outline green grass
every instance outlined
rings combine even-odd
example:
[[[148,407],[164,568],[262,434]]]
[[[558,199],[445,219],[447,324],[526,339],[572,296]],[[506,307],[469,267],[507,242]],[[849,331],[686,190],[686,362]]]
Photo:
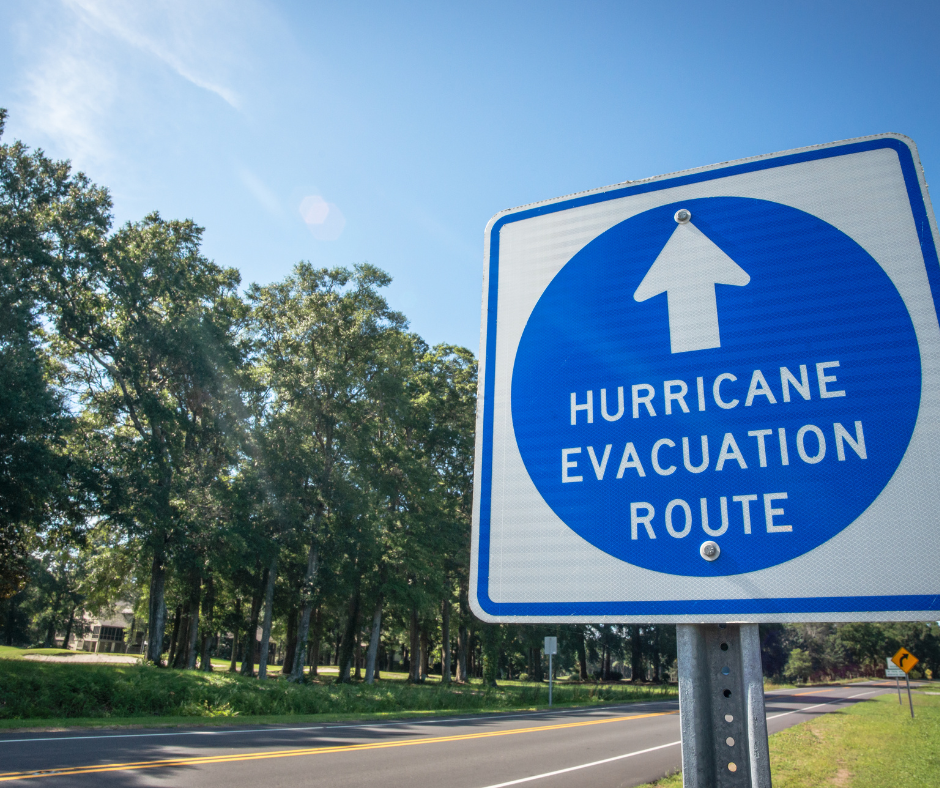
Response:
[[[351,716],[359,719],[416,712],[461,713],[547,707],[548,684],[502,682],[500,688],[485,688],[479,683],[466,685],[416,684],[384,679],[371,686],[360,683],[337,685],[330,676],[307,684],[292,684],[276,674],[269,682],[222,672],[205,673],[155,668],[147,665],[65,664],[8,659],[0,661],[0,728],[46,725],[90,724],[129,724],[227,722],[244,719],[253,723],[300,721],[314,714],[318,720]],[[676,688],[624,685],[556,684],[553,699],[558,706],[592,705],[676,698]]]
[[[898,704],[897,695],[887,695],[852,706],[843,711],[829,713],[770,736],[770,761],[774,788],[816,788],[820,786],[842,786],[846,788],[930,788],[940,785],[940,752],[936,744],[940,736],[940,697],[913,692],[915,719],[911,719],[905,694],[903,706]],[[677,774],[651,784],[659,788],[682,788],[682,775]]]

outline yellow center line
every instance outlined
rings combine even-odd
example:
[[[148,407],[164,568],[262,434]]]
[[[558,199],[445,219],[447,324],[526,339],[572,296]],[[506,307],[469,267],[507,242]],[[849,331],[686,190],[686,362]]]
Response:
[[[799,696],[820,694],[833,691],[836,689],[841,689],[841,687],[836,687],[831,689],[821,690],[817,690],[801,693],[797,693],[792,696],[796,697]]]
[[[265,752],[179,758],[153,761],[120,763],[92,766],[64,767],[53,769],[0,773],[0,782],[54,776],[100,773],[104,772],[234,762],[379,749],[425,744],[433,744],[555,730],[671,715],[679,712],[671,711],[542,726],[525,728],[396,741],[285,750]]]

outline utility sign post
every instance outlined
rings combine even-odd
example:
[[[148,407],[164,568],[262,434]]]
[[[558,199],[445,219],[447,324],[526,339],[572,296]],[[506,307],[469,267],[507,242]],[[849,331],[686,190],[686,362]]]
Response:
[[[553,657],[557,652],[557,637],[553,636],[546,636],[544,639],[544,651],[549,657],[549,708],[553,705],[552,701],[553,687]]]
[[[915,145],[899,135],[883,135],[765,156],[624,184],[501,212],[487,226],[471,567],[471,604],[478,617],[493,622],[678,623],[684,743],[732,718],[750,728],[726,737],[736,745],[701,744],[695,764],[685,763],[687,785],[770,783],[761,734],[763,706],[756,627],[757,622],[936,620],[940,597],[933,557],[940,546],[937,432],[940,427],[940,345],[937,231]],[[728,676],[717,696],[714,675]]]
[[[896,687],[898,695],[899,704],[902,704],[902,700],[899,681],[901,677],[906,677],[906,673],[895,665],[891,658],[889,658],[886,665],[885,674],[885,679],[896,678]]]
[[[914,714],[909,679],[909,673],[920,660],[902,646],[892,658],[891,661],[904,673],[909,701],[911,717],[913,718]]]

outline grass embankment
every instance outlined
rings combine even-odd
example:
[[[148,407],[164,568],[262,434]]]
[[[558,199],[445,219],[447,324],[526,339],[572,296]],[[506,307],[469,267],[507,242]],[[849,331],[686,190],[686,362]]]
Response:
[[[940,735],[940,697],[913,692],[915,719],[911,719],[905,695],[903,706],[898,704],[897,695],[887,695],[852,706],[842,711],[829,713],[771,736],[769,743],[773,788],[817,788],[821,786],[840,786],[844,788],[896,788],[902,786],[929,788],[940,786],[940,752],[936,745]],[[682,775],[678,774],[651,784],[659,788],[682,788]]]
[[[116,723],[145,724],[221,722],[268,722],[309,721],[313,714],[317,721],[354,717],[358,719],[413,713],[459,713],[547,707],[548,684],[501,683],[500,688],[485,688],[479,683],[467,685],[414,685],[387,679],[372,685],[359,684],[339,685],[330,678],[305,684],[293,684],[278,676],[266,681],[219,672],[207,673],[162,669],[146,665],[63,664],[9,659],[0,661],[0,728],[32,726]],[[604,704],[676,698],[676,687],[652,687],[628,685],[555,684],[554,701],[557,706]]]

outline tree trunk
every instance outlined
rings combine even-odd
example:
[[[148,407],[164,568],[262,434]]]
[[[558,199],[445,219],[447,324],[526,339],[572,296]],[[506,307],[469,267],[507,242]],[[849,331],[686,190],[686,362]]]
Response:
[[[261,649],[259,658],[258,677],[260,681],[266,678],[273,610],[273,599],[275,586],[278,555],[276,551],[268,569],[264,605],[264,613],[262,629]]]
[[[420,680],[420,651],[418,614],[416,608],[412,608],[411,615],[410,628],[409,681],[417,684]]]
[[[291,607],[288,614],[287,623],[287,641],[282,672],[283,675],[291,675],[292,671],[297,642],[297,634],[299,611],[297,607]]]
[[[430,644],[429,635],[427,629],[427,625],[421,627],[420,635],[421,655],[421,672],[420,677],[422,682],[426,681],[429,675],[430,665]]]
[[[182,605],[177,605],[174,618],[173,627],[170,640],[167,663],[167,667],[174,667],[175,665],[178,642],[178,637],[181,625],[182,611]]]
[[[231,658],[230,663],[229,672],[233,673],[237,671],[237,659],[239,647],[239,633],[242,613],[241,612],[241,597],[235,599],[234,618],[232,637]]]
[[[466,623],[468,614],[468,591],[466,578],[461,577],[459,581],[458,606],[459,619],[457,645],[457,662],[456,679],[458,683],[467,683],[469,679],[468,667],[469,645],[469,631]]]
[[[659,684],[661,680],[660,671],[660,664],[661,660],[660,649],[660,628],[656,627],[652,644],[651,662],[652,666],[652,683]]]
[[[176,668],[183,668],[185,665],[185,648],[188,641],[189,624],[190,618],[187,609],[188,605],[185,607],[182,606],[184,611],[180,621],[176,638],[175,649],[173,653],[172,659],[168,659],[167,665]]]
[[[302,594],[302,604],[294,662],[291,674],[291,679],[297,681],[302,679],[309,632],[310,620],[313,608],[318,568],[318,550],[315,542],[312,540],[308,552],[308,561]]]
[[[340,654],[338,683],[349,683],[352,664],[355,653],[355,641],[358,640],[360,599],[359,583],[357,581],[356,586],[349,599],[348,606],[347,622]]]
[[[380,593],[375,602],[375,608],[372,612],[372,631],[369,636],[369,649],[366,653],[366,684],[373,684],[375,681],[375,669],[376,663],[379,653],[379,641],[382,635],[382,595]]]
[[[212,631],[205,631],[203,635],[200,651],[200,658],[199,671],[212,672],[213,668],[211,659],[213,639]]]
[[[199,616],[201,596],[201,576],[197,573],[194,578],[191,590],[190,605],[190,617],[186,651],[185,667],[191,670],[195,668],[197,656],[197,644],[199,625]]]
[[[497,663],[498,655],[498,650],[497,631],[495,625],[486,625],[483,630],[482,659],[483,676],[484,685],[488,687],[497,687],[496,679],[498,667]]]
[[[213,633],[214,627],[214,610],[215,594],[213,573],[207,572],[202,610],[203,628],[203,634],[200,663],[200,670],[210,672],[212,671],[211,652],[214,639]]]
[[[261,590],[259,586],[253,595],[248,629],[245,636],[245,643],[243,651],[241,670],[241,675],[250,676],[254,675],[254,662],[257,643],[257,631],[262,601]],[[268,571],[266,567],[262,576],[261,586],[266,586]]]
[[[16,619],[16,602],[19,594],[9,598],[6,621],[6,629],[5,638],[7,646],[13,646],[13,635]]]
[[[322,637],[322,606],[318,605],[313,616],[313,633],[310,646],[309,675],[314,676],[318,675],[318,668],[320,657],[320,652]]]
[[[635,682],[642,680],[642,644],[640,638],[640,627],[634,624],[631,628],[631,663],[632,681]]]
[[[69,648],[69,642],[71,638],[74,623],[74,619],[76,607],[73,606],[70,611],[64,636],[62,648]]]
[[[587,661],[584,628],[580,626],[578,628],[577,645],[579,668],[579,677],[581,681],[587,681],[588,677]]]
[[[362,679],[363,656],[362,649],[362,641],[364,634],[364,630],[360,627],[356,634],[354,662],[355,666],[355,679],[358,681]]]
[[[54,636],[55,638],[55,616],[53,612],[49,619],[43,646],[46,648],[50,648],[55,646]]]
[[[166,620],[165,591],[166,573],[164,549],[156,550],[152,562],[148,619],[148,638],[147,661],[158,666],[162,664],[161,659]]]
[[[441,643],[442,651],[442,658],[441,681],[444,684],[450,683],[451,677],[451,653],[450,630],[450,606],[449,601],[445,599],[442,603]]]

